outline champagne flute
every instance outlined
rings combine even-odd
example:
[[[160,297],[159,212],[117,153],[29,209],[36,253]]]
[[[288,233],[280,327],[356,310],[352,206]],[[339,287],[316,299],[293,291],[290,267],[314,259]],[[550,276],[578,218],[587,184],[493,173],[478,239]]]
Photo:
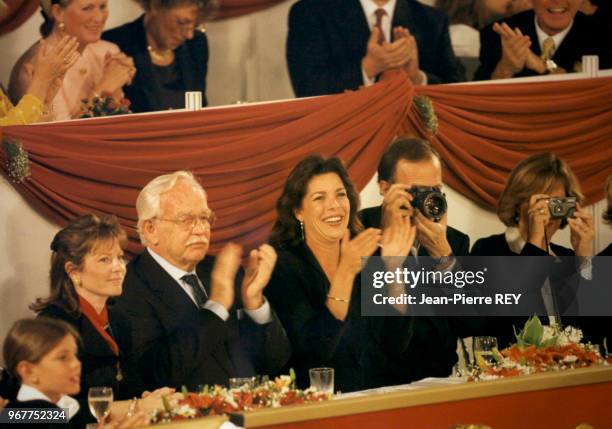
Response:
[[[90,387],[88,393],[88,403],[90,411],[100,425],[110,412],[110,407],[113,401],[113,390],[109,387]]]

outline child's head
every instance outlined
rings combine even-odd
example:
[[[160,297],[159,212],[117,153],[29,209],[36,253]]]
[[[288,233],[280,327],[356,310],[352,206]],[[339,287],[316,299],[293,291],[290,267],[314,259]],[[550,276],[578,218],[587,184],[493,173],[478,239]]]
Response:
[[[37,319],[23,319],[15,322],[8,333],[3,346],[3,356],[7,371],[23,383],[36,388],[56,403],[63,394],[72,395],[77,394],[80,389],[81,364],[78,358],[77,333],[71,326],[64,322],[57,320],[45,318]]]

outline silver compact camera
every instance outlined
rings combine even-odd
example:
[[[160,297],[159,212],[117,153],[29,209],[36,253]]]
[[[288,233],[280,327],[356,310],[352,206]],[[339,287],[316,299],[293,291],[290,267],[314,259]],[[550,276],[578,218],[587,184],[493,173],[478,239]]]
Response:
[[[548,204],[550,215],[552,219],[566,219],[572,217],[575,211],[577,206],[577,202],[576,197],[570,196],[572,197],[558,198],[551,198],[548,200]]]

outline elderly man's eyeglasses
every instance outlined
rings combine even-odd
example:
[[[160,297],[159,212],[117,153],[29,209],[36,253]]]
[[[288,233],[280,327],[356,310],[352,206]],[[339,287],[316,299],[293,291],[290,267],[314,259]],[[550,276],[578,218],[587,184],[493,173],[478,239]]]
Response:
[[[204,227],[209,226],[211,229],[214,225],[216,220],[216,216],[213,211],[209,211],[201,216],[185,215],[181,216],[175,219],[171,219],[155,218],[158,220],[173,223],[179,227],[184,230],[190,230],[194,228],[199,221]]]

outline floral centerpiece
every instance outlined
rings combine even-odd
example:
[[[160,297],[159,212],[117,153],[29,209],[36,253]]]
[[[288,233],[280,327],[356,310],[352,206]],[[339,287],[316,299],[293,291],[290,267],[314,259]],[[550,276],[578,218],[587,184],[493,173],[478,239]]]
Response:
[[[582,330],[569,326],[563,329],[557,325],[543,326],[538,316],[533,316],[525,324],[521,332],[515,334],[517,342],[511,346],[501,351],[493,349],[494,363],[488,363],[480,356],[476,356],[477,367],[471,377],[476,380],[485,380],[551,371],[555,371],[601,364],[607,365],[610,363],[602,357],[597,347],[590,344],[581,343],[582,337]]]
[[[129,109],[130,105],[130,101],[128,99],[124,98],[117,100],[111,95],[107,93],[103,93],[99,96],[92,97],[94,98],[82,100],[81,105],[81,113],[79,114],[79,118],[88,118],[120,115],[132,113]]]
[[[164,400],[164,406],[165,410],[155,413],[152,418],[152,423],[158,423],[167,422],[246,411],[250,411],[262,408],[269,408],[323,401],[330,398],[326,393],[320,393],[311,388],[304,390],[295,388],[295,374],[292,370],[289,376],[285,375],[278,377],[274,380],[264,382],[255,387],[251,387],[245,384],[239,388],[228,389],[221,386],[205,387],[199,392],[189,392],[184,387],[182,392],[183,396],[175,405]]]

